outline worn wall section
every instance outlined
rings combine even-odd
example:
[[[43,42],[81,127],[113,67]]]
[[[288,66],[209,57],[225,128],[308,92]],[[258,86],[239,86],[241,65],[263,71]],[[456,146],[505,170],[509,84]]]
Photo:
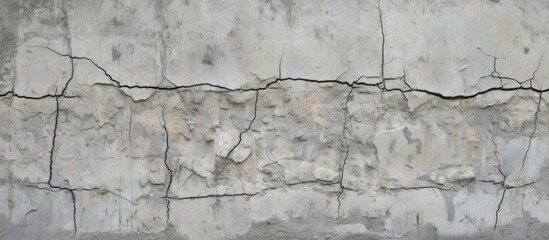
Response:
[[[166,1],[0,0],[0,217],[0,239],[545,239],[549,234],[549,86],[549,5],[548,1],[475,0],[417,1],[351,0],[294,1],[290,0],[249,1],[177,0]]]

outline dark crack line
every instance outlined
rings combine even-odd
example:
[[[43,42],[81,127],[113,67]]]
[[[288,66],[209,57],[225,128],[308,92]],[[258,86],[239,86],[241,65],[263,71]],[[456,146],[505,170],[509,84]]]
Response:
[[[540,91],[539,96],[539,97],[537,105],[537,109],[534,116],[534,127],[532,132],[529,138],[529,141],[527,149],[523,158],[521,168],[519,174],[521,174],[523,170],[526,158],[527,158],[529,151],[531,147],[532,140],[535,134],[537,128],[537,124],[538,114],[540,111],[540,107],[542,99],[542,94]]]
[[[115,85],[105,84],[119,88],[134,89],[173,90],[184,89],[205,86],[216,88],[227,92],[238,91],[243,92],[252,91],[256,91],[256,98],[254,114],[252,121],[245,132],[249,130],[256,116],[258,95],[260,91],[266,90],[276,83],[287,81],[300,81],[321,84],[331,83],[336,84],[345,85],[352,88],[347,96],[346,108],[351,94],[354,88],[363,86],[377,88],[382,92],[400,91],[405,97],[405,93],[417,92],[440,98],[446,100],[462,100],[469,99],[492,92],[500,91],[504,92],[524,90],[536,92],[540,94],[534,124],[534,129],[530,138],[529,145],[522,163],[521,172],[524,165],[524,161],[529,151],[532,139],[537,127],[537,118],[540,108],[542,93],[549,91],[549,89],[541,89],[534,88],[532,82],[535,78],[535,74],[540,67],[541,59],[531,78],[527,79],[522,82],[516,79],[502,76],[497,72],[496,65],[497,58],[494,57],[494,68],[492,74],[480,78],[492,77],[500,80],[500,87],[494,87],[468,94],[447,95],[425,89],[413,88],[406,82],[406,71],[402,77],[385,78],[384,74],[385,54],[385,35],[381,8],[378,1],[378,7],[382,38],[382,47],[381,76],[362,76],[352,83],[337,80],[323,80],[300,78],[281,78],[281,70],[282,56],[279,63],[279,76],[262,87],[254,88],[237,88],[233,89],[219,85],[207,83],[202,83],[169,87],[133,85],[122,85],[119,81],[115,79],[103,68],[89,58],[60,53],[48,47],[42,47],[54,52],[58,55],[71,58],[71,77],[66,83],[60,94],[49,94],[37,97],[19,95],[14,92],[14,90],[1,94],[0,97],[11,95],[15,97],[30,99],[56,98],[56,120],[54,128],[54,137],[51,151],[50,152],[50,174],[47,184],[53,189],[72,191],[78,190],[55,186],[51,185],[53,158],[59,113],[59,98],[72,98],[77,96],[65,96],[64,94],[68,86],[74,75],[74,60],[84,60],[88,61],[101,70]],[[181,198],[177,198],[165,196],[168,201],[167,207],[169,212],[169,199],[196,199],[214,197],[247,196],[254,196],[262,191],[254,193],[247,193],[197,196]],[[345,164],[349,149],[348,140],[346,138],[346,156],[342,164],[342,172],[339,183],[341,190],[338,196],[338,215],[341,204],[340,198],[345,188],[342,183]],[[402,80],[408,89],[396,88],[387,88],[384,81]],[[534,183],[529,183],[522,186],[509,187],[505,185],[506,176],[498,168],[504,179],[502,184],[504,188],[504,192],[496,214],[496,222],[494,229],[497,224],[497,215],[503,201],[503,198],[507,189],[521,187],[529,185]],[[519,83],[520,87],[505,87],[501,80],[510,80]],[[431,189],[448,190],[435,187],[413,187],[407,188],[390,189],[393,190]],[[359,82],[363,78],[380,78],[381,82],[373,83]],[[232,151],[241,143],[243,131],[239,136],[239,143],[228,153],[227,157],[229,157]],[[523,82],[530,81],[530,86],[526,87],[522,86]],[[171,170],[167,164],[165,155],[165,163],[171,175]],[[167,132],[166,127],[164,122],[164,127]],[[343,124],[345,129],[346,123]]]
[[[517,186],[510,186],[506,185],[507,175],[502,172],[501,167],[501,161],[498,156],[498,148],[493,136],[492,137],[492,141],[494,145],[494,151],[496,158],[498,162],[498,169],[499,173],[503,176],[503,181],[500,183],[498,183],[490,181],[482,181],[485,182],[490,182],[494,184],[498,184],[502,186],[503,192],[502,196],[499,202],[497,209],[496,209],[494,226],[493,230],[496,230],[498,222],[499,214],[506,192],[509,189],[513,189],[520,188],[532,185],[536,182],[536,181],[525,184]]]
[[[162,116],[163,126],[166,136],[166,148],[164,154],[164,163],[170,175],[168,185],[166,189],[165,196],[166,197],[168,197],[170,188],[173,180],[173,172],[171,168],[169,166],[167,159],[168,159],[169,143],[169,133],[166,124],[164,111],[162,111]]]
[[[198,199],[215,198],[238,197],[244,196],[251,197],[258,195],[265,192],[281,189],[286,189],[287,187],[291,187],[300,185],[317,184],[323,186],[334,186],[339,183],[335,182],[328,182],[319,180],[321,181],[306,181],[288,184],[282,186],[274,187],[267,187],[262,189],[255,192],[248,193],[248,192],[237,193],[217,194],[212,194],[196,196],[180,197],[163,197],[170,200],[193,200]]]
[[[266,190],[267,189],[252,193],[244,193],[224,194],[215,194],[198,196],[180,197],[164,197],[170,200],[192,200],[196,199],[215,198],[233,197],[246,196],[251,197],[256,195]]]
[[[0,94],[0,97],[5,97],[9,95],[10,95],[14,97],[22,99],[35,100],[40,100],[48,98],[77,98],[77,96],[69,96],[58,94],[49,94],[38,96],[31,96],[21,95],[16,93],[12,90],[4,93]]]
[[[507,175],[505,175],[501,169],[501,162],[498,156],[498,149],[493,136],[492,137],[492,142],[494,143],[495,149],[495,155],[499,165],[498,166],[498,170],[503,177],[503,181],[500,183],[498,183],[490,181],[481,181],[484,182],[490,182],[494,184],[498,184],[502,186],[503,190],[503,193],[495,213],[495,219],[494,226],[493,230],[496,230],[499,216],[499,212],[501,208],[507,190],[509,189],[513,189],[520,188],[532,185],[536,182],[536,181],[525,184],[517,186],[510,186],[506,185]]]
[[[77,233],[77,229],[76,214],[76,198],[73,190],[70,191],[73,203],[73,223],[74,231],[73,235],[74,237]]]
[[[25,184],[25,186],[30,187],[36,188],[41,190],[52,191],[66,191],[70,193],[73,205],[73,210],[72,214],[73,222],[73,230],[74,228],[73,236],[76,236],[77,232],[76,209],[76,198],[74,192],[75,191],[92,191],[97,189],[86,189],[80,188],[74,189],[61,187],[57,186],[53,186],[49,183],[44,183],[48,185],[48,187],[42,187],[30,184]]]
[[[200,84],[186,85],[182,85],[171,87],[148,86],[132,85],[118,85],[117,87],[121,88],[132,89],[144,89],[163,90],[174,90],[191,88],[203,86],[207,86],[217,88],[228,91],[234,91],[234,90],[223,86],[209,83],[198,83]]]
[[[136,205],[136,203],[127,198],[124,197],[119,194],[109,190],[96,187],[90,188],[70,188],[53,185],[50,184],[46,182],[30,183],[25,182],[24,186],[28,187],[32,187],[37,189],[49,191],[97,191],[99,195],[100,194],[110,193],[132,204],[132,205]],[[42,187],[34,184],[44,184],[48,187]]]
[[[93,64],[94,65],[99,69],[113,82],[117,84],[117,86],[120,86],[120,82],[116,80],[103,68],[97,64],[91,59],[87,57],[75,56],[71,54],[64,54],[57,51],[49,47],[39,46],[30,46],[33,47],[42,48],[47,49],[59,55],[60,56],[67,57],[73,59],[82,60],[86,60]]]
[[[511,88],[499,87],[494,87],[470,94],[446,95],[440,93],[422,89],[413,88],[408,90],[404,90],[399,88],[383,88],[378,86],[381,90],[388,91],[398,91],[403,93],[416,92],[420,92],[447,100],[464,100],[469,99],[495,91],[500,91],[505,92],[523,90],[534,91],[532,92],[541,93],[548,92],[549,88],[547,89],[539,89],[531,87],[515,87]],[[366,85],[371,86],[371,84],[358,83],[358,85]]]
[[[56,191],[87,191],[102,190],[98,188],[69,188],[51,185],[46,182],[40,182],[47,185],[49,187],[43,187],[29,183],[24,185],[27,187],[31,187],[36,188],[41,190]]]
[[[217,88],[226,91],[240,91],[244,92],[249,91],[260,91],[269,89],[272,85],[280,82],[289,81],[300,81],[316,83],[323,84],[330,83],[348,85],[346,86],[352,87],[353,84],[345,81],[333,80],[321,80],[302,78],[281,78],[281,66],[282,56],[279,64],[279,78],[276,78],[272,81],[267,83],[265,86],[256,88],[237,88],[233,89],[223,86],[215,84],[207,83],[201,83],[190,85],[182,85],[171,87],[150,86],[144,85],[124,85],[119,83],[121,82],[115,79],[103,68],[96,63],[91,59],[87,57],[75,56],[61,53],[48,47],[40,46],[34,46],[32,47],[44,48],[49,50],[61,56],[79,60],[84,60],[88,61],[101,70],[111,81],[115,83],[114,87],[131,89],[135,88],[140,89],[167,90],[174,90],[192,88],[196,87],[207,86]],[[377,76],[361,76],[356,82],[362,78],[380,78]]]
[[[52,95],[55,97],[56,103],[55,119],[53,132],[52,145],[50,152],[50,159],[49,170],[48,185],[52,186],[51,182],[53,174],[53,166],[55,147],[58,126],[59,120],[60,105],[59,100],[60,96],[64,96],[65,93],[71,81],[74,77],[74,62],[72,58],[70,59],[71,65],[71,73],[70,77],[65,84],[62,90],[60,95],[57,95],[57,89],[55,95]]]
[[[347,125],[349,116],[349,107],[348,105],[354,88],[351,87],[351,88],[346,98],[344,113],[344,120],[342,132],[346,149],[345,155],[343,160],[342,161],[339,184],[340,190],[337,200],[338,200],[338,208],[337,210],[338,214],[338,218],[340,214],[341,202],[341,197],[344,192],[345,188],[346,189],[343,183],[344,178],[344,174],[346,163],[349,153],[350,146],[348,140],[346,136],[348,133]],[[353,86],[355,82],[354,81]]]
[[[169,193],[170,189],[173,179],[173,173],[167,161],[168,157],[169,145],[169,134],[166,123],[164,110],[162,110],[162,116],[163,126],[166,136],[166,148],[164,154],[164,163],[169,173],[169,180],[168,185],[166,188],[165,197],[167,201],[166,206],[166,217],[165,230],[166,232],[169,226],[170,216],[170,204]]]
[[[501,75],[497,70],[497,57],[486,53],[480,48],[481,52],[488,56],[493,58],[493,69],[490,75],[483,76],[479,78],[479,80],[483,80],[482,79],[491,77],[494,78],[499,79],[500,85],[502,87],[503,87],[508,84],[503,84],[503,80],[507,80],[516,82],[516,83],[520,85],[529,80],[520,81],[514,78],[501,76]]]
[[[70,61],[71,63],[71,75],[70,77],[65,84],[65,85],[62,90],[60,95],[57,95],[57,97],[62,96],[64,96],[67,89],[68,89],[69,83],[73,80],[74,76],[74,69],[75,71],[74,65],[74,61],[71,57]]]
[[[41,190],[52,191],[66,191],[70,193],[73,206],[72,216],[73,222],[73,236],[76,236],[77,232],[76,209],[76,198],[74,192],[75,191],[90,191],[94,189],[73,189],[55,186],[53,186],[49,183],[46,184],[48,184],[48,188],[38,186],[29,184],[27,184],[24,186],[36,188]]]
[[[347,96],[345,106],[345,117],[343,125],[343,134],[346,149],[345,156],[342,162],[340,178],[338,183],[340,188],[338,196],[338,217],[341,209],[341,196],[346,189],[343,183],[346,163],[349,153],[349,140],[346,136],[348,116],[348,103],[355,87],[373,87],[385,92],[398,91],[406,98],[405,93],[417,92],[447,100],[466,100],[492,92],[504,92],[524,90],[540,93],[536,112],[534,116],[534,127],[529,139],[528,147],[522,160],[520,172],[522,172],[537,128],[537,121],[543,93],[549,91],[549,89],[534,88],[532,82],[541,64],[541,59],[531,78],[521,81],[509,77],[501,76],[496,67],[497,58],[493,56],[494,60],[492,73],[479,79],[491,77],[499,80],[501,87],[494,87],[468,94],[448,95],[424,89],[413,88],[406,82],[406,73],[403,68],[404,76],[398,77],[386,78],[384,69],[385,61],[385,46],[386,42],[383,19],[380,2],[378,0],[378,9],[382,40],[381,49],[381,76],[362,76],[353,82],[339,81],[339,77],[334,80],[323,80],[300,78],[282,78],[282,71],[281,66],[284,52],[279,60],[278,77],[261,87],[255,88],[237,88],[233,89],[220,85],[208,83],[201,83],[190,85],[176,85],[169,87],[134,85],[122,84],[97,63],[88,57],[73,56],[72,54],[63,54],[48,47],[43,47],[61,56],[69,57],[71,62],[71,76],[65,84],[60,94],[48,94],[40,96],[27,96],[18,94],[13,90],[0,94],[0,97],[11,96],[25,99],[38,100],[48,98],[56,98],[56,112],[52,143],[52,147],[50,151],[50,158],[49,175],[47,184],[50,188],[44,188],[37,186],[30,185],[40,189],[70,191],[73,203],[73,214],[74,236],[77,232],[76,211],[76,199],[74,191],[84,191],[101,190],[96,188],[90,189],[78,188],[74,189],[51,185],[53,173],[53,164],[59,117],[60,106],[59,98],[73,98],[77,96],[65,96],[65,92],[74,76],[74,60],[86,60],[102,71],[107,78],[115,84],[105,84],[122,89],[140,89],[163,90],[167,91],[200,87],[212,87],[226,92],[241,91],[239,92],[256,91],[256,97],[254,107],[254,116],[246,129],[239,134],[239,142],[227,153],[226,160],[241,143],[243,134],[249,131],[257,116],[257,108],[259,91],[267,90],[276,83],[287,81],[298,81],[321,84],[333,83],[334,84],[345,85],[351,88]],[[262,192],[277,188],[267,188],[254,193],[244,193],[195,196],[178,198],[169,196],[169,192],[173,179],[173,173],[167,162],[169,147],[169,137],[164,114],[162,110],[163,127],[166,134],[166,147],[164,159],[164,163],[170,175],[164,198],[168,201],[166,205],[167,210],[166,229],[168,228],[170,216],[170,200],[185,200],[245,196],[252,197]],[[499,165],[498,169],[503,178],[502,184],[503,192],[496,211],[494,231],[498,223],[499,213],[507,190],[532,185],[534,182],[518,186],[506,186],[507,177],[501,170],[501,163],[498,158]],[[402,80],[407,88],[388,88],[384,82]],[[449,190],[437,187],[426,186],[424,187],[394,188],[389,190],[407,190],[430,189]],[[503,80],[515,81],[520,87],[504,87]],[[373,83],[359,82],[363,78],[380,78],[381,82]],[[529,87],[522,86],[526,82],[530,82]],[[129,199],[122,198],[132,203]],[[497,156],[497,144],[496,146],[496,158]],[[121,196],[109,191],[110,193]]]
[[[137,85],[111,85],[119,88],[134,89],[141,89],[162,90],[167,91],[183,89],[188,89],[198,87],[206,86],[216,88],[224,91],[220,92],[233,92],[237,91],[241,92],[256,91],[263,91],[268,89],[273,85],[280,82],[289,81],[299,81],[316,83],[323,84],[329,83],[340,84],[350,86],[351,84],[347,82],[343,81],[335,80],[319,80],[303,78],[275,78],[273,81],[269,82],[263,87],[251,88],[236,88],[232,89],[227,87],[215,84],[207,83],[201,83],[190,85],[180,85],[172,87],[149,86]],[[367,78],[374,78],[369,76],[361,76]],[[108,83],[104,85],[109,85]]]
[[[0,97],[4,97],[10,95],[17,98],[33,100],[39,100],[49,98],[75,98],[78,96],[66,96],[65,93],[68,87],[70,82],[73,80],[74,76],[74,62],[72,58],[70,58],[71,66],[71,74],[69,78],[65,83],[64,87],[62,89],[60,94],[57,93],[57,89],[56,88],[55,94],[47,94],[39,96],[29,96],[23,95],[16,93],[14,88],[10,91],[0,94]]]
[[[48,185],[48,187],[42,187],[31,184],[25,184],[25,186],[30,187],[36,188],[41,190],[52,191],[66,191],[70,193],[73,205],[73,210],[72,214],[73,222],[73,230],[74,228],[73,236],[76,236],[77,232],[77,228],[76,211],[77,211],[76,206],[76,198],[74,192],[75,191],[88,191],[99,190],[94,188],[93,189],[77,188],[71,189],[73,188],[68,188],[56,186],[53,186],[49,183],[44,183]]]
[[[163,231],[168,231],[170,219],[170,199],[166,198],[167,203],[166,206],[167,210],[166,211],[166,215],[165,230]]]
[[[329,181],[318,179],[320,180],[310,180],[302,181],[291,183],[285,183],[286,186],[292,186],[308,184],[317,184],[325,186],[339,185],[339,182],[335,181]]]
[[[503,202],[507,189],[508,188],[504,188],[503,191],[503,193],[501,199],[499,203],[496,211],[494,227],[493,229],[496,230],[499,216],[499,212],[501,208],[501,206]]]
[[[49,94],[37,97],[19,95],[13,90],[4,94],[0,95],[0,97],[6,96],[10,94],[15,97],[27,99],[37,100],[54,97],[55,98],[56,104],[55,118],[52,141],[52,146],[50,150],[50,155],[49,172],[48,181],[44,184],[47,184],[48,188],[32,185],[25,185],[31,187],[43,190],[49,190],[68,191],[71,195],[72,200],[73,204],[73,227],[74,229],[73,236],[76,236],[77,232],[76,211],[76,199],[74,191],[88,191],[99,190],[95,188],[91,189],[77,188],[67,188],[59,186],[54,185],[51,183],[53,175],[53,167],[55,147],[56,140],[57,136],[57,132],[59,121],[60,104],[59,99],[63,97],[64,98],[73,98],[76,96],[65,96],[65,93],[68,88],[70,83],[74,78],[74,59],[70,57],[71,67],[71,73],[70,77],[65,84],[59,95],[56,88],[55,94]],[[122,197],[124,199],[130,202],[132,201]]]
[[[233,89],[219,85],[208,83],[201,83],[190,85],[185,85],[170,87],[131,85],[123,85],[112,77],[105,69],[101,67],[91,59],[86,57],[74,56],[60,53],[48,47],[35,46],[48,49],[58,54],[58,55],[75,59],[90,61],[94,65],[104,72],[104,73],[111,81],[115,83],[114,87],[131,89],[134,88],[142,89],[165,90],[172,90],[185,89],[197,87],[206,86],[217,88],[227,92],[239,91],[243,92],[250,91],[261,91],[269,89],[273,85],[280,82],[289,81],[299,81],[322,84],[329,83],[344,85],[351,87],[362,86],[375,87],[384,92],[399,91],[403,93],[416,92],[424,93],[436,97],[447,100],[461,100],[473,98],[495,91],[501,91],[505,92],[510,91],[524,90],[533,91],[539,93],[544,92],[548,92],[549,88],[545,89],[538,89],[531,86],[527,87],[522,86],[506,88],[507,87],[494,87],[469,94],[445,95],[441,93],[432,91],[425,89],[413,88],[407,83],[405,83],[409,89],[393,88],[387,88],[384,84],[386,80],[398,79],[399,78],[403,79],[405,77],[387,78],[383,76],[361,76],[356,80],[354,84],[346,81],[332,80],[322,80],[302,78],[276,78],[262,87],[252,88],[237,88]],[[382,81],[375,83],[371,83],[359,82],[363,78],[380,78]],[[499,76],[490,76],[502,79],[513,79],[510,78]],[[524,82],[534,80],[531,78],[524,81]],[[48,97],[57,97],[54,95],[48,95]],[[521,82],[515,79],[514,79],[516,82]],[[539,69],[539,64],[536,70]],[[378,10],[381,11],[380,7]],[[384,69],[382,73],[384,74]]]
[[[339,77],[335,80],[323,80],[300,78],[282,78],[282,71],[281,67],[283,55],[279,61],[279,77],[261,87],[255,88],[239,88],[233,89],[218,85],[207,83],[201,83],[192,85],[188,85],[168,87],[150,86],[130,85],[121,85],[119,81],[115,80],[106,70],[89,58],[85,57],[79,57],[63,54],[50,49],[60,55],[74,59],[87,60],[100,69],[111,81],[115,83],[113,86],[120,88],[133,89],[174,90],[206,86],[217,88],[226,91],[239,91],[243,92],[252,91],[256,91],[256,99],[254,113],[254,117],[245,131],[239,134],[239,142],[228,152],[226,159],[238,147],[242,139],[242,134],[249,131],[257,113],[257,104],[259,91],[267,90],[273,85],[280,82],[289,81],[300,81],[321,84],[331,83],[336,84],[345,85],[352,88],[347,96],[346,109],[351,93],[355,87],[372,87],[377,88],[382,92],[387,92],[396,91],[401,92],[404,97],[406,93],[417,92],[440,98],[446,100],[464,100],[474,98],[492,92],[500,91],[504,92],[524,90],[536,92],[540,94],[540,101],[538,101],[538,109],[535,116],[535,123],[534,130],[531,136],[525,158],[528,153],[534,133],[535,133],[537,116],[539,112],[542,93],[549,91],[549,89],[537,89],[532,86],[532,81],[541,64],[541,58],[536,69],[532,74],[532,78],[522,81],[512,78],[502,76],[497,72],[496,65],[497,58],[494,57],[494,67],[491,75],[480,77],[483,78],[492,77],[500,80],[500,87],[494,87],[468,94],[447,95],[425,89],[420,89],[411,87],[406,80],[406,73],[403,68],[403,76],[388,78],[384,77],[385,51],[385,35],[381,8],[378,1],[378,7],[382,38],[382,47],[381,76],[362,76],[352,83],[344,81],[338,81]],[[346,155],[343,161],[341,175],[339,183],[341,191],[338,196],[338,215],[339,215],[341,204],[341,196],[345,188],[343,184],[344,170],[349,149],[348,142],[346,138]],[[392,81],[395,80],[402,80],[408,89],[396,88],[387,88],[384,81]],[[213,197],[235,196],[250,195],[245,193],[243,194],[215,195],[200,196],[185,198],[182,199],[191,199]],[[502,80],[509,80],[520,84],[520,87],[505,87]],[[380,82],[373,83],[359,82],[363,78],[381,78]],[[448,190],[435,187],[414,187],[410,188],[399,188],[402,190],[425,189],[426,188],[444,190]],[[498,167],[504,178],[502,185],[505,190],[511,187],[504,186],[506,177]],[[530,80],[530,87],[525,87],[521,84]],[[58,101],[58,94],[44,97],[55,97]],[[170,199],[166,193],[166,198]],[[345,129],[346,123],[343,124]]]
[[[406,71],[403,67],[403,73],[402,80],[404,84],[408,87],[408,90],[412,90],[413,89],[408,83],[406,79]]]
[[[247,133],[251,128],[257,116],[257,106],[258,102],[259,92],[256,92],[254,106],[254,113],[253,117],[249,123],[249,124],[246,129],[240,132],[239,137],[237,144],[232,147],[226,156],[225,159],[228,159],[232,153],[240,144],[241,143],[243,134]]]
[[[507,186],[506,189],[516,189],[525,187],[530,186],[536,183],[536,181],[532,182],[530,182],[522,185],[512,186]]]
[[[495,77],[500,75],[498,71],[497,70],[497,58],[495,56],[491,56],[493,57],[493,70],[491,74]]]
[[[60,98],[56,97],[56,111],[55,122],[53,132],[52,146],[50,152],[49,174],[49,175],[47,184],[48,183],[52,187],[51,182],[53,174],[53,167],[54,155],[55,145],[57,133],[58,124],[59,116],[59,99]]]

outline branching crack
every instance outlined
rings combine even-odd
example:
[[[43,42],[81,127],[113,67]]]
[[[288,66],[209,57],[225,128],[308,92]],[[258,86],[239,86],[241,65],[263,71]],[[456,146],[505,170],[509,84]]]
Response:
[[[76,234],[76,199],[73,191],[87,191],[100,189],[78,189],[66,188],[52,185],[54,153],[59,121],[60,103],[60,98],[73,98],[77,96],[66,96],[65,92],[74,76],[74,60],[83,60],[91,63],[100,70],[114,84],[104,84],[122,89],[147,89],[167,91],[200,87],[211,87],[222,92],[244,92],[255,91],[254,115],[247,128],[239,134],[239,142],[226,154],[225,161],[229,158],[232,153],[241,143],[243,134],[249,131],[257,116],[257,108],[259,92],[268,89],[275,84],[287,81],[297,81],[320,84],[330,83],[348,86],[350,90],[346,97],[343,130],[343,135],[346,151],[342,164],[339,182],[340,191],[338,195],[338,216],[340,211],[342,194],[346,189],[343,183],[345,166],[349,153],[349,140],[346,136],[348,132],[347,123],[349,117],[348,104],[351,99],[354,88],[365,87],[371,87],[379,89],[381,93],[396,91],[406,97],[405,93],[422,93],[446,100],[464,100],[473,98],[493,92],[531,91],[539,94],[537,109],[534,118],[534,127],[530,137],[528,147],[522,160],[521,173],[527,157],[537,128],[537,121],[543,93],[548,92],[549,88],[535,88],[532,83],[541,63],[541,59],[531,78],[522,81],[509,77],[502,76],[496,69],[497,58],[493,55],[494,63],[492,74],[480,78],[492,78],[499,79],[500,87],[491,87],[477,92],[452,95],[446,95],[442,93],[410,86],[406,80],[406,73],[403,69],[404,75],[399,77],[386,78],[384,69],[385,61],[385,36],[381,6],[378,0],[379,19],[381,27],[382,42],[381,51],[381,76],[361,76],[353,82],[342,81],[338,78],[334,80],[324,80],[301,78],[281,77],[282,56],[279,63],[278,76],[261,87],[251,88],[232,88],[210,83],[201,83],[190,85],[175,85],[171,87],[167,87],[140,85],[126,85],[115,79],[103,68],[88,57],[76,56],[69,54],[63,54],[48,47],[36,46],[47,49],[61,56],[70,58],[72,67],[70,77],[60,93],[50,94],[39,96],[26,96],[15,93],[14,88],[10,91],[0,94],[0,97],[11,96],[19,98],[35,100],[50,98],[55,98],[56,102],[55,123],[53,133],[52,145],[50,152],[49,174],[47,184],[49,188],[34,187],[42,189],[70,191],[74,204],[73,208],[74,234]],[[170,200],[197,199],[215,197],[248,196],[254,196],[262,192],[273,188],[267,188],[258,192],[250,193],[225,194],[215,195],[195,196],[179,198],[169,196],[169,191],[173,178],[173,173],[167,162],[167,158],[169,147],[169,137],[165,119],[164,112],[162,112],[163,127],[166,134],[166,147],[164,161],[170,177],[164,198],[167,198],[167,225],[169,220]],[[498,166],[498,169],[504,178],[501,184],[503,188],[503,194],[497,209],[494,230],[497,226],[498,214],[508,189],[527,186],[533,183],[517,186],[506,186],[506,177]],[[404,82],[406,87],[387,88],[385,81],[399,80]],[[520,85],[513,87],[506,87],[507,84],[503,84],[503,80],[514,81]],[[377,78],[381,81],[373,83],[360,82],[364,78]],[[439,187],[414,187],[410,188],[397,188],[403,190],[431,188],[447,190]],[[524,82],[530,82],[529,86],[524,86]]]
[[[60,94],[58,96],[57,94],[57,90],[55,95],[50,96],[55,97],[56,103],[55,119],[53,132],[52,145],[50,152],[50,159],[49,170],[48,185],[52,186],[51,182],[53,174],[53,163],[55,147],[57,133],[59,118],[60,107],[59,98],[64,95],[69,85],[69,84],[74,77],[74,62],[72,58],[70,59],[71,65],[71,73],[70,77],[65,84]]]
[[[494,135],[492,135],[492,141],[494,145],[494,152],[496,159],[498,162],[498,170],[503,177],[503,182],[502,180],[501,185],[503,188],[503,193],[497,208],[496,210],[495,217],[494,227],[493,229],[495,230],[497,226],[499,214],[499,211],[503,202],[505,194],[507,190],[506,182],[507,178],[507,175],[503,173],[503,171],[501,169],[501,165],[502,165],[501,161],[498,156],[499,152],[497,143],[495,142]],[[494,66],[495,68],[495,63]]]
[[[339,218],[341,207],[341,197],[346,189],[343,182],[344,178],[345,168],[349,153],[350,146],[347,134],[349,134],[347,127],[349,115],[349,108],[348,104],[351,99],[355,84],[359,83],[360,79],[366,76],[362,76],[356,80],[349,85],[350,89],[348,94],[347,94],[344,111],[344,120],[343,124],[342,135],[344,140],[345,148],[345,154],[341,165],[341,169],[339,183],[340,191],[337,198],[338,202],[337,212]],[[383,21],[381,8],[379,0],[377,8],[378,7],[380,26],[382,38],[381,53],[381,82],[374,85],[381,89],[386,88],[385,81],[386,80],[384,72],[385,58],[385,37]],[[408,87],[408,85],[404,77],[404,81]],[[405,96],[403,92],[403,96]]]
[[[495,220],[493,230],[496,230],[499,218],[499,212],[501,208],[506,193],[508,189],[522,188],[523,187],[529,186],[534,184],[536,182],[530,182],[522,185],[514,186],[509,186],[506,184],[507,176],[501,169],[501,161],[498,156],[498,148],[493,135],[492,137],[492,141],[494,145],[494,152],[496,159],[498,162],[498,169],[499,173],[503,176],[503,180],[499,183],[502,187],[503,188],[503,192],[496,210],[495,216]],[[499,184],[495,182],[491,183],[497,184]]]
[[[73,224],[74,228],[73,237],[77,234],[76,207],[76,197],[74,193],[76,191],[97,191],[101,195],[108,193],[112,194],[132,204],[132,205],[136,205],[136,203],[116,193],[109,190],[98,188],[69,188],[58,186],[52,185],[51,183],[47,182],[31,183],[27,183],[23,182],[26,187],[30,187],[42,190],[51,191],[66,191],[70,193],[73,204]]]
[[[405,76],[392,78],[386,78],[384,75],[384,62],[382,65],[382,76],[361,76],[353,83],[345,81],[333,80],[322,80],[302,78],[293,78],[289,77],[285,78],[276,78],[266,84],[262,87],[252,88],[236,88],[232,89],[224,86],[208,83],[201,83],[190,85],[182,85],[170,87],[151,86],[141,85],[126,85],[122,84],[111,76],[105,69],[101,67],[91,59],[86,57],[75,56],[60,53],[48,47],[36,46],[35,47],[45,48],[61,56],[67,57],[78,60],[85,60],[90,62],[98,68],[114,83],[112,86],[120,88],[133,89],[133,88],[144,89],[165,90],[169,91],[172,90],[185,89],[206,86],[216,88],[224,92],[241,91],[239,92],[256,91],[261,91],[269,89],[273,85],[280,82],[291,81],[299,81],[322,84],[323,83],[329,83],[345,85],[351,87],[374,87],[384,92],[398,91],[402,93],[418,92],[423,93],[446,100],[462,100],[469,99],[495,91],[502,91],[504,92],[522,90],[526,90],[540,93],[549,91],[549,88],[544,89],[540,88],[534,88],[531,83],[529,87],[522,86],[514,87],[506,87],[504,86],[488,88],[484,90],[472,93],[466,94],[447,95],[425,89],[415,88],[406,83],[407,89],[397,88],[387,88],[384,84],[386,80],[401,79],[405,79]],[[368,79],[373,78],[380,78],[381,82],[373,83],[359,82],[364,78]],[[497,78],[513,80],[520,83],[521,81],[508,77],[496,76]],[[47,95],[46,97],[56,97],[59,95]],[[2,95],[14,94],[11,91]],[[522,82],[530,81],[534,78],[530,78]],[[480,78],[495,76],[489,75]],[[384,42],[382,47],[384,48]]]

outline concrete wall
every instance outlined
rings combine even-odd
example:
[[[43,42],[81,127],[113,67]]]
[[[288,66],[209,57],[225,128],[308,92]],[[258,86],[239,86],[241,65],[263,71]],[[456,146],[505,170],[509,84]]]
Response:
[[[549,233],[549,80],[549,1],[475,0],[419,1],[380,1],[356,0],[288,1],[142,0],[64,1],[4,0],[0,5],[0,239],[495,239],[544,239]]]

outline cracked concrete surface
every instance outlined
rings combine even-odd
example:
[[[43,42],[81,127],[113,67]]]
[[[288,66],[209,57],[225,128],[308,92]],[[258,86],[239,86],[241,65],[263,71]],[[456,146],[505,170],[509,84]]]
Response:
[[[549,232],[549,191],[547,100],[549,69],[549,58],[544,55],[549,42],[549,5],[542,1],[481,0],[424,2],[420,1],[197,1],[189,0],[157,1],[9,0],[0,2],[0,120],[0,239],[509,239],[545,239]]]

